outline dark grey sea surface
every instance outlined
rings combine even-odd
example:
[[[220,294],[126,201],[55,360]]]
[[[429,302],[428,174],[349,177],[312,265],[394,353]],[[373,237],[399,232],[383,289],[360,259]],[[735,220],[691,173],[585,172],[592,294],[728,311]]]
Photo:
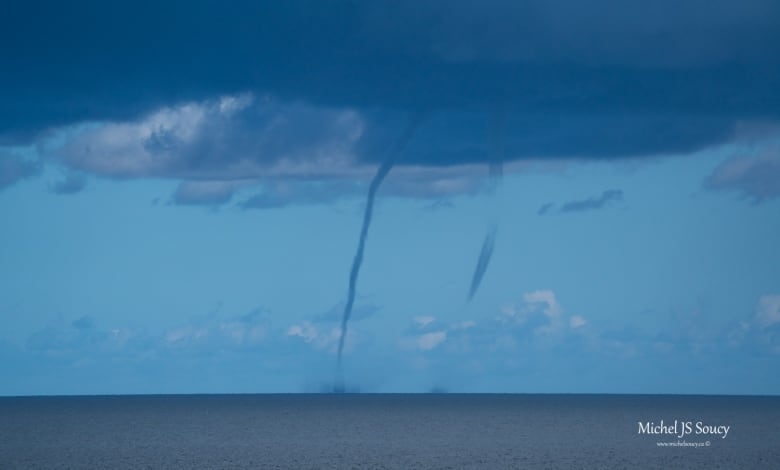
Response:
[[[506,468],[689,468],[780,469],[780,397],[576,395],[410,394],[295,394],[285,395],[105,396],[85,397],[0,397],[0,469],[72,469],[317,468],[453,468],[501,469]],[[639,422],[661,423],[667,424],[691,422],[691,434],[683,436],[640,434]],[[729,426],[727,437],[695,434],[697,421],[705,425]]]

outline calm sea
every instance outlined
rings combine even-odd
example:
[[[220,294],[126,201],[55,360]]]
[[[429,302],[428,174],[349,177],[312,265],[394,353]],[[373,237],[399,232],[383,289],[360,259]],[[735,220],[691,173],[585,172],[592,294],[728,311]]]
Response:
[[[306,394],[283,395],[129,396],[0,398],[0,469],[72,468],[76,469],[311,468],[453,468],[691,468],[780,469],[780,397],[632,396],[608,395]],[[667,433],[675,423],[679,432],[690,426],[689,435],[642,433],[639,425],[658,430],[662,419]],[[720,434],[696,434],[705,428]],[[730,427],[724,439],[724,426]]]

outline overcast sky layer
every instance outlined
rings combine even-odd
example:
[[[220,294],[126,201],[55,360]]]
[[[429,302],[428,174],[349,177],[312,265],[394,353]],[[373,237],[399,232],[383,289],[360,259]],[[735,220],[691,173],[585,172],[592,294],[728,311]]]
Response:
[[[344,352],[344,375],[348,390],[382,391],[681,393],[780,394],[780,216],[780,9],[776,1],[529,1],[294,1],[286,2],[10,2],[0,22],[0,394],[260,392],[318,391],[333,388],[340,324],[368,186],[380,163],[399,148],[394,166],[378,192]],[[472,302],[467,297],[484,236],[497,226],[491,257]],[[503,181],[488,167],[503,162]],[[397,142],[406,129],[414,129],[401,146]]]

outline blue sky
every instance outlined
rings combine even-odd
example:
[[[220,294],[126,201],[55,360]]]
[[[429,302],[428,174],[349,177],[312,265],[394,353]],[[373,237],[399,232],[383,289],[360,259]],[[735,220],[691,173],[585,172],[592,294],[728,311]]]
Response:
[[[725,393],[778,394],[780,357],[780,165],[780,9],[771,2],[666,2],[632,5],[603,0],[599,16],[566,2],[489,2],[478,8],[468,3],[340,2],[328,10],[309,2],[241,4],[83,4],[80,16],[47,15],[33,25],[30,7],[14,4],[1,27],[0,138],[0,394],[192,393],[299,392],[332,389],[348,281],[370,182],[379,164],[397,149],[394,166],[379,189],[346,338],[342,372],[348,389],[375,392],[473,392]],[[492,226],[497,227],[494,250],[473,300],[466,301],[482,242]],[[501,182],[489,176],[489,164],[502,161]]]

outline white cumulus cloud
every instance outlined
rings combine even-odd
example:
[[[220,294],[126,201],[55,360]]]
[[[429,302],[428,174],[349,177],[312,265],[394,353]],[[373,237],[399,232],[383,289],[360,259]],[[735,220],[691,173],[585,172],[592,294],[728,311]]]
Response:
[[[759,299],[756,311],[755,322],[762,328],[767,327],[776,323],[780,323],[780,295],[764,295]]]
[[[417,340],[417,345],[420,350],[427,351],[431,350],[435,348],[440,344],[446,340],[447,336],[446,331],[437,331],[420,335]]]
[[[579,328],[583,326],[587,323],[585,319],[581,316],[577,315],[573,315],[575,316],[570,317],[569,321],[570,327],[574,329]]]
[[[418,328],[423,328],[435,321],[435,317],[431,316],[419,316],[414,318],[414,321]]]
[[[562,309],[555,296],[554,292],[550,290],[538,290],[524,294],[523,298],[527,305],[534,309],[534,304],[544,304],[543,313],[552,319],[559,318],[562,312]]]

